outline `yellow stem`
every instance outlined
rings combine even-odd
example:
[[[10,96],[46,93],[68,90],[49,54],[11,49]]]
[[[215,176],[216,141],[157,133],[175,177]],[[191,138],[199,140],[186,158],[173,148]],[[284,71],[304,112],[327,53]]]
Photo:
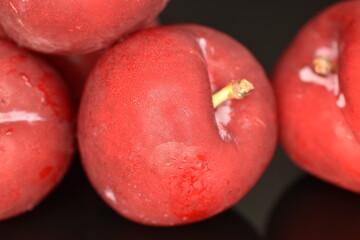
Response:
[[[252,83],[245,79],[241,79],[243,80],[234,80],[223,88],[214,94],[212,95],[212,99],[214,108],[215,108],[225,101],[233,99],[242,99],[246,96],[250,94],[254,89],[254,87]]]
[[[337,72],[336,71],[336,65],[331,58],[321,55],[316,57],[313,60],[313,69],[316,74],[326,75]]]

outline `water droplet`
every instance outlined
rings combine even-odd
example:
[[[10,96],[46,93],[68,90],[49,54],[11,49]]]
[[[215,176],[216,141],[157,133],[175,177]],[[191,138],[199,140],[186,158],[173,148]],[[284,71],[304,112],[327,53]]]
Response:
[[[24,82],[26,86],[31,87],[32,87],[32,84],[30,83],[30,79],[28,75],[22,72],[21,71],[20,75]]]
[[[12,135],[12,134],[14,130],[12,129],[8,129],[5,133],[5,135],[9,136]]]

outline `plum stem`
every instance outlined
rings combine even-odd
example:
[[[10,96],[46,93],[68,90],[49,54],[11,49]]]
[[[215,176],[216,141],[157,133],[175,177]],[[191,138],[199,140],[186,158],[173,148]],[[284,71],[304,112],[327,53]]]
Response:
[[[246,96],[250,94],[254,89],[254,87],[252,83],[245,79],[241,79],[243,80],[234,80],[223,88],[214,94],[212,95],[213,107],[216,108],[222,103],[228,100],[235,99],[242,99]]]
[[[316,74],[326,75],[337,72],[336,71],[336,66],[332,59],[326,56],[321,55],[316,57],[313,60],[313,69]]]

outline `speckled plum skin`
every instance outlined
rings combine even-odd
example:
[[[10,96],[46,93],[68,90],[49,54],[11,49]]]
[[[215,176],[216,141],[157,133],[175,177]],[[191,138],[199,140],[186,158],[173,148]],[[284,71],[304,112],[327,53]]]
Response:
[[[97,51],[85,54],[79,55],[59,56],[55,55],[41,54],[40,58],[41,57],[57,70],[59,74],[66,83],[69,88],[73,98],[77,105],[80,101],[84,86],[89,75],[92,69],[95,65],[100,56],[106,51],[104,50]]]
[[[77,55],[60,56],[56,55],[42,54],[37,54],[41,57],[57,70],[64,81],[66,82],[70,89],[74,100],[77,104],[79,103],[85,83],[92,69],[95,65],[100,56],[108,49],[102,49],[97,51],[85,54]],[[159,19],[153,19],[143,24],[142,29],[153,27],[160,25]]]
[[[33,0],[29,1],[17,0],[6,1],[0,1],[0,21],[7,35],[21,45],[30,49],[46,53],[67,54],[83,54],[97,50],[106,47],[125,35],[140,28],[149,21],[155,18],[165,7],[169,0],[139,0],[135,1],[119,0],[106,0],[105,5],[103,0],[68,0],[64,1],[52,0]]]
[[[233,39],[215,30],[197,25],[175,25],[154,28],[135,33],[102,56],[91,74],[86,86],[80,107],[78,126],[78,135],[83,164],[90,180],[97,191],[107,203],[119,213],[129,219],[142,224],[166,226],[186,224],[208,218],[223,211],[238,202],[254,185],[266,168],[272,156],[276,141],[276,119],[274,99],[272,89],[262,68],[252,55],[241,45]],[[255,85],[255,91],[245,99],[228,101],[214,110],[211,97],[212,93],[227,85],[231,80],[244,78],[249,80]]]
[[[0,163],[0,220],[6,219],[32,209],[37,204],[57,185],[66,171],[70,162],[74,148],[73,117],[72,107],[65,86],[53,70],[47,65],[34,57],[28,52],[5,40],[0,40]]]
[[[0,38],[5,37],[5,35],[4,31],[0,25]]]
[[[281,138],[282,145],[296,164],[317,177],[347,189],[360,193],[360,95],[360,85],[358,81],[360,77],[358,69],[360,62],[360,1],[349,1],[339,3],[324,10],[305,25],[285,52],[278,62],[273,75],[275,89],[278,102]],[[322,76],[321,84],[315,82],[303,74],[306,68],[310,69],[314,56],[324,50],[328,49],[328,53],[337,66],[337,72],[329,76]]]

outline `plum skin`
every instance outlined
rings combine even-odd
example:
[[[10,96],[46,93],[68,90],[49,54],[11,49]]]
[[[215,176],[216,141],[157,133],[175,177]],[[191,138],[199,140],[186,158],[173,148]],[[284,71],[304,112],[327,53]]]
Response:
[[[185,224],[206,219],[230,207],[243,197],[254,185],[268,165],[276,145],[276,119],[274,98],[272,90],[264,72],[252,55],[236,41],[221,33],[208,28],[194,25],[177,25],[146,30],[135,33],[111,49],[101,57],[88,80],[80,106],[78,126],[78,136],[83,165],[92,184],[103,199],[119,213],[127,218],[142,224],[167,226]],[[227,84],[234,78],[246,77],[253,81],[256,89],[252,95],[242,101],[229,103],[233,120],[226,126],[229,136],[220,135],[211,100],[211,92]]]
[[[32,209],[44,199],[61,180],[70,163],[74,149],[74,118],[73,107],[64,84],[54,71],[46,64],[33,56],[25,50],[6,40],[0,40],[0,148],[1,156],[0,177],[0,220],[8,219]]]
[[[144,0],[138,1],[108,0],[105,5],[102,0],[77,1],[79,0],[67,0],[65,5],[63,1],[51,0],[34,0],[28,1],[16,0],[0,2],[0,22],[7,36],[15,41],[22,46],[40,52],[66,55],[75,54],[83,54],[99,50],[110,45],[122,37],[148,24],[148,22],[156,18],[159,13],[164,9],[169,0]]]
[[[52,66],[56,69],[62,78],[67,84],[77,105],[79,104],[84,86],[86,82],[88,76],[91,71],[95,65],[98,59],[107,49],[102,49],[97,51],[88,53],[89,54],[76,55],[62,56],[46,54],[42,54],[36,53],[42,58],[46,61]],[[152,19],[149,21],[144,23],[142,28],[147,28],[154,27],[160,25],[160,19]],[[1,35],[1,28],[0,30],[0,37]]]
[[[93,52],[87,54],[79,55],[61,56],[45,54],[38,54],[39,56],[56,69],[69,88],[72,96],[77,106],[80,101],[82,94],[82,92],[88,76],[92,69],[95,65],[97,60],[102,54],[105,50],[101,50]]]
[[[296,165],[315,176],[345,189],[360,193],[360,165],[358,160],[360,156],[359,136],[360,132],[359,103],[360,96],[358,92],[360,84],[356,83],[359,73],[356,67],[359,62],[359,53],[360,1],[350,1],[338,3],[329,7],[321,12],[307,23],[300,31],[281,57],[276,65],[273,75],[274,85],[279,113],[280,139],[285,150]],[[301,71],[305,68],[310,66],[317,52],[325,48],[329,52],[337,66],[337,72],[328,76],[322,76],[333,89],[328,89],[320,84],[306,82],[301,76]],[[334,78],[339,80],[331,83]]]

